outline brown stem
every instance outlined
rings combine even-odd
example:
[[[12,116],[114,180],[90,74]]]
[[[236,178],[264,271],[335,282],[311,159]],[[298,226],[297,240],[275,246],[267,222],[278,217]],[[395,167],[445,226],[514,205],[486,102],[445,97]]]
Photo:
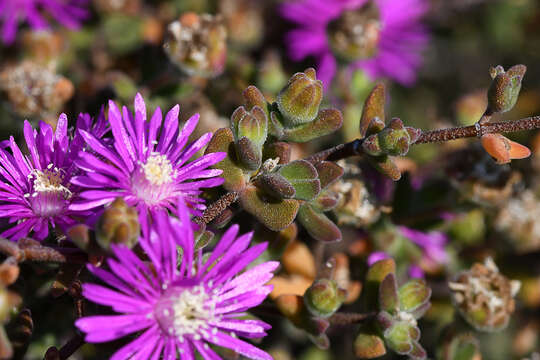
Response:
[[[71,339],[59,350],[60,360],[66,360],[72,355],[85,343],[83,335],[79,333],[78,333]]]
[[[32,239],[21,239],[16,243],[4,238],[0,238],[0,252],[14,258],[18,263],[26,261],[48,262],[63,263],[78,263],[83,264],[88,260],[85,254],[75,249],[61,248],[56,249],[51,247],[44,246]]]
[[[375,313],[334,313],[328,320],[331,325],[347,325],[360,323],[372,318],[375,316]]]
[[[220,197],[218,200],[209,205],[205,211],[204,211],[203,215],[198,217],[194,218],[194,221],[199,224],[207,224],[217,217],[219,215],[226,209],[231,205],[237,201],[239,196],[238,192],[229,192]]]
[[[423,131],[418,139],[414,144],[445,142],[462,138],[478,137],[485,134],[494,133],[508,133],[536,129],[540,128],[540,116],[535,116],[517,120],[491,123],[480,123],[469,126],[435,130]],[[326,160],[335,161],[363,154],[361,139],[357,139],[348,143],[340,144],[332,148],[324,150],[309,157],[305,160],[315,163]]]

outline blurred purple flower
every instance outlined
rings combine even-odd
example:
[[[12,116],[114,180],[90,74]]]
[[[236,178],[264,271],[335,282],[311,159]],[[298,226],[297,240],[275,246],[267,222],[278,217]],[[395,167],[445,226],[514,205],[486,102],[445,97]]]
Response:
[[[15,40],[18,23],[26,21],[35,30],[47,29],[49,26],[44,13],[50,16],[64,26],[71,29],[77,29],[80,25],[80,21],[86,18],[89,14],[85,7],[89,0],[0,0],[0,20],[2,41],[6,44],[10,44]]]
[[[64,230],[74,223],[73,216],[77,214],[87,216],[83,213],[69,209],[69,205],[77,195],[77,192],[69,182],[76,170],[74,159],[80,148],[77,144],[70,140],[67,129],[68,121],[65,114],[60,114],[55,132],[48,123],[41,122],[39,132],[33,129],[28,121],[24,121],[24,136],[30,156],[23,155],[14,138],[10,136],[9,145],[0,148],[0,177],[2,181],[0,185],[0,217],[5,217],[9,219],[8,228],[0,235],[16,241],[32,232],[35,239],[42,240],[49,234],[49,224]]]
[[[286,3],[281,6],[281,12],[282,16],[297,24],[299,28],[289,32],[286,39],[290,57],[294,60],[301,60],[309,56],[314,56],[318,64],[318,76],[326,86],[330,85],[337,68],[337,61],[332,51],[328,33],[329,25],[347,13],[352,13],[363,8],[366,4],[372,4],[376,6],[380,23],[378,33],[374,41],[375,46],[374,53],[358,58],[351,59],[350,69],[362,69],[373,79],[384,77],[389,77],[404,85],[412,85],[416,78],[416,72],[422,61],[421,53],[427,43],[428,37],[426,29],[421,23],[421,19],[428,9],[428,0],[375,0],[371,2],[367,0],[299,0],[292,2]],[[362,32],[367,31],[365,27],[359,26]],[[357,30],[353,27],[352,32]]]
[[[179,203],[178,214],[180,220],[172,218],[162,212],[156,215],[153,229],[148,237],[141,238],[140,242],[152,264],[144,263],[130,250],[122,246],[112,246],[116,259],[108,259],[109,271],[89,265],[90,271],[110,287],[92,284],[83,284],[83,295],[88,299],[99,304],[112,307],[120,315],[89,316],[77,320],[76,326],[87,335],[85,341],[95,343],[111,341],[136,333],[141,334],[116,352],[110,360],[154,360],[195,359],[198,352],[204,359],[213,360],[221,358],[208,344],[231,349],[242,356],[252,359],[272,360],[270,355],[237,337],[256,338],[264,337],[270,326],[262,321],[246,318],[246,311],[260,304],[272,290],[272,286],[266,284],[271,278],[279,262],[265,262],[239,274],[265,250],[267,243],[262,243],[248,249],[253,233],[238,236],[238,226],[234,225],[222,236],[208,258],[204,260],[201,253],[194,250],[194,240],[192,227],[187,209]],[[178,245],[182,248],[179,262]]]
[[[382,251],[376,251],[378,252],[374,252],[369,255],[367,261],[368,266],[372,266],[375,263],[379,261],[384,259],[391,258],[391,256],[386,253]]]
[[[448,256],[444,247],[448,240],[446,235],[442,232],[434,231],[428,233],[408,228],[404,226],[400,226],[399,229],[402,235],[410,240],[422,249],[426,258],[439,264],[445,264],[448,260]]]
[[[410,265],[408,269],[408,273],[409,277],[414,278],[424,278],[425,274],[421,267],[420,267],[417,265]]]
[[[204,188],[219,186],[224,181],[219,176],[222,170],[208,168],[221,161],[226,155],[225,153],[214,153],[201,156],[189,162],[210,140],[213,134],[207,133],[189,145],[188,140],[199,120],[198,114],[191,117],[182,127],[178,127],[179,106],[177,105],[168,112],[163,123],[161,109],[157,108],[149,121],[147,121],[146,107],[141,94],[135,96],[135,117],[124,106],[121,111],[113,101],[109,101],[108,117],[114,140],[112,144],[106,143],[84,129],[79,131],[91,151],[82,151],[76,164],[87,173],[72,179],[72,183],[85,188],[81,193],[78,201],[71,204],[70,209],[77,210],[90,210],[111,202],[118,197],[123,197],[127,204],[136,207],[139,213],[144,231],[148,226],[148,215],[168,209],[173,210],[179,198],[184,199],[196,214],[205,208],[204,202],[199,196]]]

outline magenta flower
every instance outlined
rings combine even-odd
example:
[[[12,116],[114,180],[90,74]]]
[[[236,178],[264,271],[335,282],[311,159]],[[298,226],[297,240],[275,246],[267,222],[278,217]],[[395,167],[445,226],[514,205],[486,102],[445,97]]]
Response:
[[[111,145],[84,130],[79,131],[91,151],[82,151],[76,163],[86,174],[72,178],[72,183],[85,188],[81,193],[78,201],[70,205],[71,210],[90,210],[111,202],[118,197],[123,197],[127,204],[137,208],[144,229],[146,225],[147,215],[168,209],[173,210],[179,198],[184,198],[194,212],[198,213],[205,208],[203,200],[199,197],[202,188],[216,187],[224,182],[219,176],[222,170],[208,168],[224,159],[226,153],[207,154],[189,162],[194,155],[206,146],[213,134],[208,133],[188,145],[188,139],[198,123],[199,115],[193,115],[181,129],[178,122],[179,108],[178,104],[168,112],[163,123],[161,111],[158,107],[148,122],[146,118],[146,107],[141,94],[135,96],[135,117],[123,106],[122,113],[113,101],[109,102],[108,117],[114,140]]]
[[[422,249],[425,258],[428,260],[438,264],[445,264],[448,260],[448,255],[444,247],[448,241],[447,237],[443,232],[434,231],[427,233],[409,228],[404,226],[400,226],[399,229],[402,235],[417,245]]]
[[[49,28],[44,12],[52,17],[66,28],[75,29],[79,27],[80,21],[84,19],[88,16],[88,11],[84,8],[88,0],[0,0],[0,18],[2,41],[6,44],[12,43],[15,39],[18,23],[26,21],[35,31]]]
[[[86,334],[86,341],[95,343],[111,341],[136,333],[137,337],[116,352],[110,360],[154,360],[195,359],[196,353],[208,360],[222,359],[209,345],[228,348],[250,359],[273,359],[270,355],[237,337],[256,338],[264,337],[270,326],[262,321],[246,318],[246,311],[260,304],[272,290],[272,286],[266,284],[272,277],[279,262],[265,262],[241,273],[252,262],[266,249],[266,243],[248,247],[252,237],[251,233],[237,237],[238,226],[232,226],[221,238],[205,262],[200,252],[195,253],[192,227],[186,207],[178,204],[180,221],[161,212],[155,215],[155,225],[149,236],[141,238],[140,243],[152,263],[144,263],[130,250],[122,246],[112,246],[116,260],[108,259],[110,271],[89,266],[90,271],[110,287],[92,284],[83,284],[83,295],[88,299],[99,304],[111,307],[119,315],[91,316],[78,319],[75,325]],[[182,248],[182,261],[178,262],[177,245]]]
[[[9,217],[9,226],[0,235],[16,241],[33,231],[35,239],[43,240],[49,233],[49,224],[55,227],[59,226],[61,230],[74,223],[73,216],[79,212],[69,209],[70,204],[76,196],[76,191],[70,184],[70,179],[75,170],[74,157],[80,149],[70,141],[67,129],[68,122],[65,114],[60,114],[55,133],[49,124],[41,122],[39,132],[33,129],[27,120],[24,124],[24,135],[30,156],[23,155],[14,138],[10,136],[9,145],[0,149],[0,177],[2,181],[0,185],[0,217]]]
[[[289,32],[286,39],[290,56],[294,60],[301,60],[309,56],[314,56],[318,64],[317,74],[326,86],[330,85],[337,68],[337,62],[334,52],[339,58],[348,61],[351,69],[362,69],[372,78],[389,77],[405,85],[411,85],[416,80],[416,72],[422,61],[421,53],[427,42],[427,33],[421,22],[422,16],[427,12],[428,0],[299,0],[294,2],[286,3],[281,6],[282,16],[297,24],[299,28]]]

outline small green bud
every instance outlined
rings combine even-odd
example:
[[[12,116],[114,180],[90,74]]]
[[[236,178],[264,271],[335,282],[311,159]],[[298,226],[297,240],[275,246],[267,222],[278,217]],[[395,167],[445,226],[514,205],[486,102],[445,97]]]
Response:
[[[231,117],[232,128],[236,140],[246,137],[252,141],[262,152],[262,147],[267,138],[268,126],[268,119],[263,109],[259,106],[255,106],[248,112],[243,106],[239,106],[233,113]]]
[[[287,125],[292,127],[310,122],[314,120],[318,113],[323,94],[323,86],[321,81],[316,79],[316,74],[315,69],[311,68],[302,73],[297,73],[290,78],[287,85],[282,89],[277,98],[277,103],[279,110],[283,116]]]
[[[400,119],[394,117],[387,127],[377,134],[379,141],[379,145],[383,153],[388,155],[399,156],[403,156],[407,154],[409,149],[409,145],[411,141],[409,133]]]
[[[346,290],[340,289],[335,281],[327,279],[321,279],[315,281],[306,291],[304,295],[304,302],[309,312],[318,317],[328,317],[335,313],[342,304],[346,296]]]
[[[96,224],[96,238],[97,242],[104,250],[108,251],[111,244],[122,244],[130,248],[137,244],[140,234],[140,226],[136,209],[127,205],[122,198],[118,198],[107,208],[106,208]]]
[[[504,70],[501,66],[497,66],[495,69],[491,69],[490,73],[493,78],[492,82],[488,91],[488,110],[492,113],[503,113],[512,109],[515,105],[518,99],[521,88],[522,81],[526,71],[526,66],[522,65],[515,65],[506,72]]]

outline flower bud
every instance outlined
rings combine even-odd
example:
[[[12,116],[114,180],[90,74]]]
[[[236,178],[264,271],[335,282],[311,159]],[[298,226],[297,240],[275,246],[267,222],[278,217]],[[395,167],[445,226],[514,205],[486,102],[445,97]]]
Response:
[[[491,258],[488,258],[484,264],[477,263],[473,265],[471,269],[458,274],[454,281],[449,283],[449,287],[452,291],[452,300],[465,320],[472,326],[478,330],[489,332],[500,331],[506,327],[515,308],[515,302],[513,298],[519,290],[521,284],[517,281],[511,281],[499,272],[497,267]]]
[[[344,11],[340,17],[329,24],[328,29],[329,43],[334,53],[339,57],[348,61],[352,61],[369,58],[376,54],[380,38],[380,34],[382,27],[379,9],[376,2],[369,1],[363,6],[353,10]]]
[[[96,239],[98,244],[105,250],[109,250],[111,244],[122,244],[131,248],[137,243],[140,235],[140,225],[138,219],[137,211],[133,207],[129,207],[122,198],[118,198],[103,212],[96,225]]]
[[[279,110],[283,116],[286,124],[291,127],[310,122],[316,118],[318,113],[323,94],[323,86],[321,81],[316,79],[316,73],[313,68],[309,68],[303,73],[297,73],[290,78],[287,85],[282,89],[277,98],[277,103]]]
[[[268,128],[268,119],[263,109],[259,106],[255,106],[248,112],[243,106],[239,106],[233,113],[231,117],[232,128],[236,139],[246,137],[252,141],[259,149],[262,154],[262,147],[267,138]]]
[[[527,67],[523,65],[515,65],[506,72],[500,65],[490,70],[491,75],[493,79],[488,92],[488,110],[494,113],[501,113],[506,112],[512,109],[516,103],[521,89],[521,84]]]
[[[314,282],[304,295],[304,302],[309,312],[318,317],[328,317],[335,313],[342,304],[346,297],[346,290],[340,289],[335,281],[327,279],[321,279]]]
[[[217,76],[223,72],[225,66],[227,49],[226,44],[227,32],[221,16],[214,16],[206,14],[200,16],[194,13],[189,12],[184,14],[176,21],[171,23],[168,27],[168,38],[165,43],[165,50],[171,60],[182,70],[187,74],[191,76],[213,77]]]

